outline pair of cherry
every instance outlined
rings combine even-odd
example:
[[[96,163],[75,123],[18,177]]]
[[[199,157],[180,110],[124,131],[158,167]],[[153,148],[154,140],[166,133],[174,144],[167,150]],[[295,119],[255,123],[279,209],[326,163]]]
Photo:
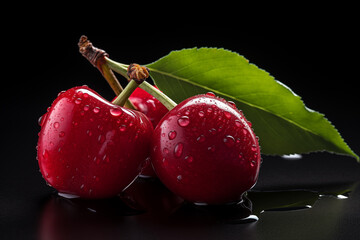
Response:
[[[38,149],[38,160],[41,173],[48,184],[62,193],[71,194],[86,198],[105,198],[119,194],[136,179],[139,174],[150,175],[153,169],[160,180],[174,193],[187,200],[195,203],[218,204],[240,201],[243,193],[251,188],[257,181],[260,164],[260,151],[258,141],[252,130],[251,125],[233,103],[217,97],[211,93],[194,96],[183,101],[169,111],[156,99],[146,92],[138,88],[129,98],[139,111],[126,108],[107,101],[87,86],[73,88],[60,93],[46,113],[40,119],[41,130],[39,134]]]

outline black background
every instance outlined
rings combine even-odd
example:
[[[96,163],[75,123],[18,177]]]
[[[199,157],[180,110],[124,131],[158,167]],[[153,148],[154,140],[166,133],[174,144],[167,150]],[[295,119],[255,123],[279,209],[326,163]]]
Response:
[[[130,15],[122,15],[131,8],[120,9],[110,17],[97,15],[100,9],[93,9],[90,14],[69,19],[65,10],[55,15],[55,8],[43,15],[36,12],[15,23],[13,18],[3,19],[6,24],[3,35],[2,56],[4,61],[2,65],[1,130],[0,205],[0,239],[39,239],[39,223],[44,207],[54,191],[45,184],[38,170],[35,150],[39,128],[37,121],[56,97],[58,92],[80,85],[87,85],[108,99],[113,99],[113,93],[99,72],[78,53],[77,41],[82,34],[87,35],[94,45],[107,51],[112,59],[128,64],[133,62],[144,64],[152,62],[174,50],[192,47],[219,47],[238,52],[288,86],[303,99],[308,107],[323,113],[337,128],[345,140],[356,153],[360,153],[358,93],[358,46],[357,19],[349,6],[305,10],[295,13],[293,8],[288,8],[284,15],[255,13],[245,17],[246,8],[233,9],[229,6],[210,14],[200,7],[191,12],[191,16],[203,14],[194,21],[188,12],[137,12],[133,9]],[[106,235],[109,239],[124,236],[131,239],[166,239],[173,234],[189,238],[211,238],[234,239],[246,237],[253,239],[305,238],[323,239],[352,239],[360,232],[357,228],[359,205],[359,190],[343,203],[345,218],[335,217],[336,229],[327,224],[326,204],[305,212],[264,214],[259,222],[246,225],[205,225],[195,230],[185,226],[173,226],[164,233],[158,225],[156,233],[150,234],[151,228],[141,234],[140,229],[150,227],[142,222],[123,232],[115,231],[120,225],[109,224],[108,231],[115,235]],[[263,156],[264,160],[257,188],[271,190],[295,188],[360,181],[360,167],[353,158],[325,153],[313,153],[296,162],[274,157]]]

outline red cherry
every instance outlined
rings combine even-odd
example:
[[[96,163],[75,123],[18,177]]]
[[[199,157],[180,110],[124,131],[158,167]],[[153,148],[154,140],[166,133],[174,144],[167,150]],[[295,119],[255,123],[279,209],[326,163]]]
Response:
[[[155,128],[161,119],[168,111],[168,109],[158,100],[150,94],[144,90],[140,88],[136,88],[129,98],[129,99],[132,103],[138,110],[146,115],[152,123],[154,127]],[[156,177],[156,174],[154,172],[150,163],[148,160],[142,171],[141,172],[141,176],[144,177]]]
[[[244,192],[252,188],[257,181],[261,159],[258,141],[249,123],[241,112],[235,108],[235,104],[216,97],[212,94],[206,94],[192,97],[180,103],[163,118],[155,130],[153,137],[153,150],[151,156],[155,171],[160,180],[173,192],[186,200],[197,203],[220,204],[240,201]]]
[[[40,122],[42,126],[39,134],[38,147],[38,160],[41,172],[47,183],[60,192],[77,195],[86,198],[103,198],[113,196],[119,193],[133,181],[139,173],[141,165],[148,155],[151,137],[153,130],[151,123],[144,114],[112,104],[104,99],[88,87],[75,87],[59,95]]]
[[[150,94],[144,90],[140,88],[136,88],[129,98],[129,99],[138,110],[146,115],[152,123],[154,127],[155,128],[158,123],[161,119],[168,111],[168,109],[158,100]]]

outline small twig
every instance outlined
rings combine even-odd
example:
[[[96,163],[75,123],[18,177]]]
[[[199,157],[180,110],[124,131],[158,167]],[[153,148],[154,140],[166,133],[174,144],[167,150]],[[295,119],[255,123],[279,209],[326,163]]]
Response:
[[[102,70],[101,65],[105,64],[105,58],[103,57],[108,57],[108,55],[104,50],[94,47],[92,43],[88,40],[87,36],[83,35],[82,35],[80,39],[78,44],[79,48],[79,52],[95,67],[97,67],[102,73]]]

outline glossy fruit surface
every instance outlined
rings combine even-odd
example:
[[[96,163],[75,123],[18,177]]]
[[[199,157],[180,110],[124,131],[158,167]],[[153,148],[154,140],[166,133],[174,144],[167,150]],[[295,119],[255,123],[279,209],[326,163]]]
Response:
[[[149,154],[150,141],[153,130],[151,123],[144,114],[111,104],[88,87],[75,87],[59,94],[47,112],[40,121],[41,129],[38,142],[38,160],[41,172],[47,183],[62,193],[74,194],[86,198],[103,198],[113,196],[119,193],[131,183],[139,173],[142,164]]]
[[[136,88],[129,98],[129,99],[138,110],[146,115],[149,119],[155,128],[161,119],[168,111],[168,109],[158,100],[150,94],[144,90],[140,88]]]
[[[257,138],[252,130],[251,125],[240,111],[236,109],[235,104],[216,97],[212,93],[204,95],[194,96],[180,103],[163,118],[156,128],[153,136],[152,161],[155,171],[160,180],[172,191],[186,200],[197,203],[220,204],[240,201],[243,193],[253,187],[257,180],[261,161],[260,150]]]
[[[155,128],[161,119],[168,111],[168,109],[158,100],[150,94],[144,90],[140,88],[136,88],[129,98],[129,99],[138,110],[146,115],[149,119],[153,125],[154,129]],[[156,177],[156,174],[154,172],[150,163],[150,161],[147,161],[142,171],[140,176],[145,177]]]

